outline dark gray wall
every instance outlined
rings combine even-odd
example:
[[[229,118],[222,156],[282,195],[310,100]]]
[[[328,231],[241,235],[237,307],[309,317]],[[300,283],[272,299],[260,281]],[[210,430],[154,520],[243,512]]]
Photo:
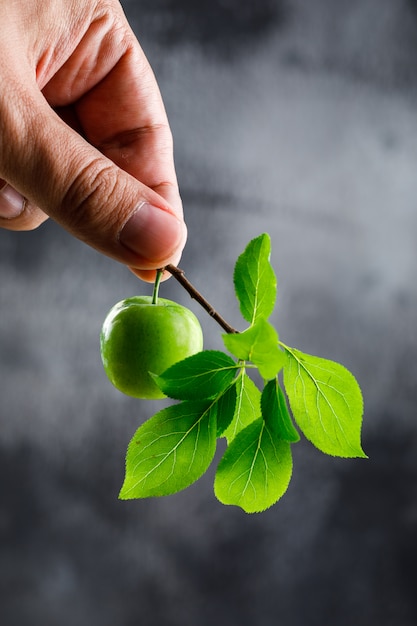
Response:
[[[306,351],[344,362],[359,378],[366,402],[363,441],[369,460],[337,460],[322,455],[305,442],[296,445],[294,475],[287,495],[267,513],[251,516],[217,503],[211,491],[214,470],[185,492],[162,500],[118,502],[126,446],[136,427],[160,405],[127,399],[111,387],[102,370],[98,348],[100,325],[110,306],[121,298],[150,290],[123,268],[76,241],[51,222],[32,233],[0,233],[0,619],[2,626],[213,626],[320,626],[324,625],[413,626],[417,623],[416,574],[417,548],[417,244],[417,3],[410,0],[292,1],[125,0],[124,7],[158,77],[174,133],[177,165],[190,235],[182,263],[189,276],[232,323],[239,324],[231,279],[234,261],[249,239],[264,231],[270,232],[281,298],[274,318],[284,341]],[[219,331],[172,280],[163,287],[163,295],[187,304],[200,315],[208,347],[220,347]]]

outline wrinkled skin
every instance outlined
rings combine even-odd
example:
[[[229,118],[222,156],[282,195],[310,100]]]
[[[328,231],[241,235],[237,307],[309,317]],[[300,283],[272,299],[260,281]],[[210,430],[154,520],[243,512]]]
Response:
[[[75,236],[107,255],[129,266],[144,280],[154,280],[155,269],[170,262],[177,263],[185,243],[186,233],[173,160],[172,137],[161,96],[153,72],[117,0],[30,0],[0,0],[0,204],[0,227],[15,230],[33,230],[50,216]]]

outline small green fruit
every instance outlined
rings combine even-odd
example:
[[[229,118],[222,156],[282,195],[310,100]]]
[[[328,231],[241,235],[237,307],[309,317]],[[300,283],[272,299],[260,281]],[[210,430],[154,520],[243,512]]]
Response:
[[[202,350],[203,344],[203,335],[199,321],[190,310],[175,302],[158,297],[157,304],[153,304],[151,296],[136,296],[122,301],[113,306],[104,321],[100,337],[101,357],[106,374],[115,387],[124,393],[137,398],[158,399],[165,397],[148,372],[158,375],[175,363]]]

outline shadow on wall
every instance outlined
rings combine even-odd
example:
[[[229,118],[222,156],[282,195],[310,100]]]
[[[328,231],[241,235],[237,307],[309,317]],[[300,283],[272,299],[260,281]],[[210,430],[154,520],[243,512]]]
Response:
[[[151,32],[161,45],[168,47],[186,43],[198,44],[204,47],[208,53],[224,58],[238,53],[240,48],[267,34],[281,25],[286,13],[283,0],[245,0],[226,0],[214,2],[210,0],[201,0],[197,3],[193,0],[147,0],[141,2],[140,15],[140,30],[145,33]],[[133,5],[136,0],[127,0],[123,3],[127,11],[135,11]]]
[[[313,3],[308,0],[211,0],[202,0],[196,3],[191,0],[146,0],[140,3],[140,11],[135,0],[122,0],[126,12],[135,24],[141,39],[148,39],[167,49],[188,44],[203,49],[205,55],[228,62],[246,53],[254,54],[254,47],[263,45],[268,37],[279,36],[272,54],[283,63],[309,73],[318,69],[347,75],[354,79],[410,91],[416,84],[417,48],[417,0],[404,0],[396,3],[389,0],[353,0],[348,3],[332,0],[317,0]]]

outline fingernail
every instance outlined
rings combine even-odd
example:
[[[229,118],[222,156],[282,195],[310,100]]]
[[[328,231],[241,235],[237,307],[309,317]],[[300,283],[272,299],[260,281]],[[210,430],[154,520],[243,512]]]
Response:
[[[23,211],[25,203],[24,197],[20,194],[12,187],[7,183],[0,191],[0,217],[8,219],[12,219],[18,217]]]
[[[164,210],[144,202],[138,208],[122,229],[119,239],[122,244],[131,251],[151,261],[155,261],[168,259],[179,246],[184,236],[184,226],[182,222],[172,214]]]

